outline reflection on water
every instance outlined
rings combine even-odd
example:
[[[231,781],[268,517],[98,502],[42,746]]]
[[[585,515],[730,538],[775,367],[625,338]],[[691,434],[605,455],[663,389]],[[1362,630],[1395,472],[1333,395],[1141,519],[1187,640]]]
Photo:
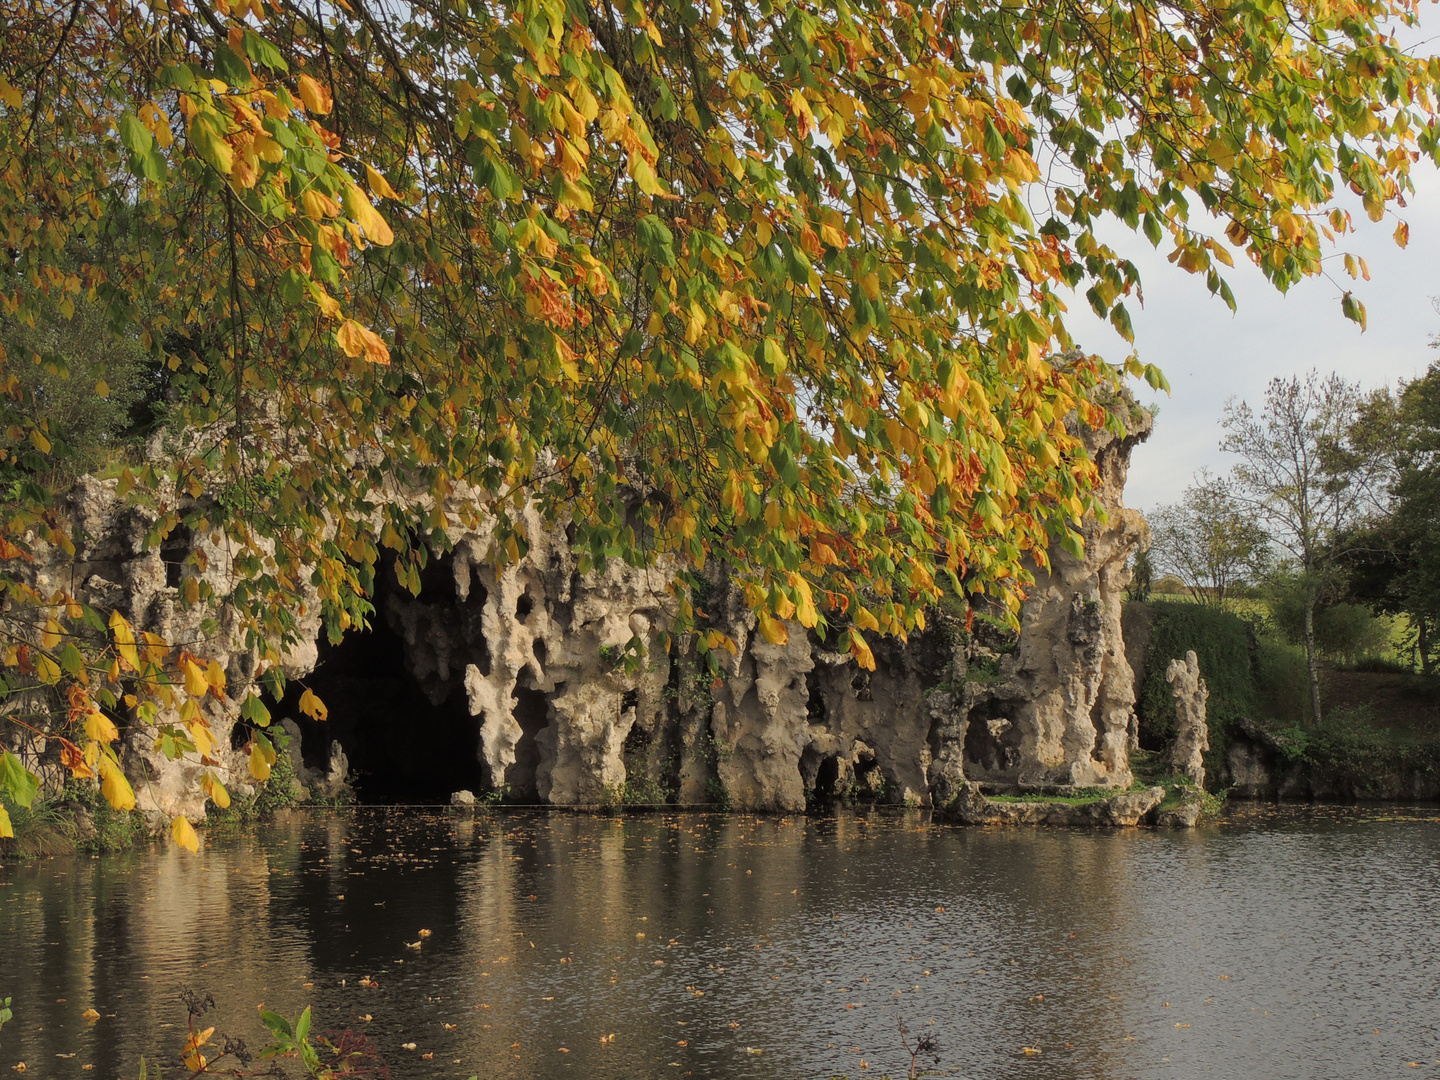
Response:
[[[1434,810],[1251,810],[1194,833],[967,829],[933,824],[920,814],[777,819],[697,814],[611,818],[556,814],[480,815],[370,809],[297,820],[186,856],[169,851],[0,865],[0,996],[13,995],[16,1018],[0,1032],[0,1068],[26,1061],[29,1077],[135,1078],[141,1054],[174,1062],[185,1022],[180,985],[216,995],[221,1029],[263,1046],[255,1005],[293,1014],[312,1003],[317,1031],[363,1028],[399,1080],[410,1078],[655,1077],[802,1078],[906,1073],[895,1020],[938,1034],[942,1073],[966,1077],[1096,1078],[1432,1076],[1440,1066],[1439,824]]]

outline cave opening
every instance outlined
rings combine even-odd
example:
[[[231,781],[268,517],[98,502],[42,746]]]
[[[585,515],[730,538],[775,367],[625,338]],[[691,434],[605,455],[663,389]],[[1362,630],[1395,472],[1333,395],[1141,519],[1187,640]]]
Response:
[[[421,594],[416,598],[396,579],[392,559],[384,559],[378,573],[369,630],[348,632],[338,644],[331,644],[322,633],[315,670],[299,683],[292,682],[274,717],[293,719],[301,730],[304,765],[324,772],[328,767],[332,743],[339,742],[349,762],[350,780],[360,803],[446,803],[457,790],[484,791],[480,746],[480,718],[471,716],[463,680],[465,662],[488,665],[488,651],[480,627],[487,594],[480,582],[472,581],[467,599],[461,600],[456,591],[450,556],[431,558],[421,577]],[[299,697],[306,687],[314,691],[328,708],[328,720],[316,721],[299,712]],[[445,668],[419,661],[415,649],[436,649],[439,644],[455,659]],[[417,624],[430,636],[443,632],[446,641],[418,640]]]
[[[813,790],[813,799],[815,803],[823,805],[834,801],[839,794],[840,761],[837,755],[828,755],[819,764]]]
[[[991,699],[971,709],[966,726],[963,744],[964,759],[966,775],[979,780],[1010,780],[1020,760],[1021,734],[1018,727],[1005,714],[1010,711],[1013,703]]]

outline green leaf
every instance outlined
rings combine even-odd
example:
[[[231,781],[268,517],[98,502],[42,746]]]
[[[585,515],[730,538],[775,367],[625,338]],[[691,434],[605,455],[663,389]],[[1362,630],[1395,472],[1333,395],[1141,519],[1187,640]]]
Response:
[[[293,1041],[294,1033],[289,1021],[282,1016],[272,1011],[262,1010],[260,1014],[262,1023],[275,1037]]]
[[[38,792],[39,784],[38,778],[26,769],[18,756],[7,751],[0,751],[0,788],[9,792],[12,801],[25,808],[30,808]]]
[[[243,719],[261,728],[268,727],[271,721],[271,714],[259,697],[251,692],[241,705],[240,714]]]
[[[271,43],[248,28],[243,31],[243,48],[245,53],[252,61],[278,73],[285,73],[290,70],[281,52]]]
[[[245,89],[251,86],[252,77],[249,69],[243,58],[226,45],[222,43],[214,49],[214,66],[215,76],[230,86],[239,89]]]
[[[672,268],[676,263],[673,248],[673,233],[665,223],[655,214],[647,214],[639,219],[636,224],[636,236],[646,253],[662,265]]]
[[[138,155],[146,153],[151,149],[154,140],[152,134],[134,114],[127,114],[121,118],[118,127],[122,144],[133,153]]]
[[[1363,332],[1367,326],[1366,309],[1362,303],[1354,297],[1352,293],[1347,291],[1342,298],[1342,312],[1344,317],[1359,324]]]
[[[1123,304],[1118,304],[1110,311],[1110,320],[1114,328],[1127,343],[1134,344],[1134,332],[1128,312]]]
[[[60,648],[60,667],[65,668],[65,674],[78,679],[80,672],[85,670],[85,659],[73,641],[67,641]]]

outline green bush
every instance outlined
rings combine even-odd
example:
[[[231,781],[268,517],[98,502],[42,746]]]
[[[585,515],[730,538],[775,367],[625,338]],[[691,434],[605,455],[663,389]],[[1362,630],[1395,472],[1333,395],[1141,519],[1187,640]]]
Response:
[[[1251,666],[1251,635],[1244,621],[1231,612],[1205,605],[1157,600],[1147,605],[1152,627],[1143,680],[1138,696],[1138,710],[1147,733],[1156,739],[1166,741],[1173,737],[1175,718],[1173,694],[1165,676],[1171,659],[1183,659],[1188,650],[1196,651],[1201,673],[1209,690],[1207,713],[1210,747],[1206,762],[1207,772],[1218,775],[1229,733],[1239,718],[1254,715],[1255,689]]]

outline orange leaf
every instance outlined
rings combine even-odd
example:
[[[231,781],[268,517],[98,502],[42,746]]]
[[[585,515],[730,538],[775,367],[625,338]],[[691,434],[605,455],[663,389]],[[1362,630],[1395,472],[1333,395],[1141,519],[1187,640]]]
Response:
[[[390,359],[389,349],[380,337],[371,330],[354,320],[346,320],[336,332],[336,341],[348,356],[363,357],[370,362],[378,364],[388,364]]]

